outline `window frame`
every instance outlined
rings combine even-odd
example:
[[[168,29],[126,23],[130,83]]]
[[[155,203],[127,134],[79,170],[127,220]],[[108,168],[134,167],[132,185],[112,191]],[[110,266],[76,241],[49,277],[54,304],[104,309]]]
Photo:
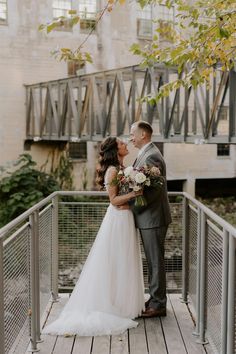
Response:
[[[69,142],[68,151],[70,160],[77,161],[87,161],[88,157],[88,152],[87,141],[80,141],[74,142],[76,141],[71,141]],[[79,152],[81,146],[82,147],[81,156],[79,156],[80,150]],[[77,148],[75,149],[71,148],[73,147]],[[77,153],[77,157],[76,155]]]
[[[217,144],[217,158],[230,158],[230,144],[226,143],[227,144],[222,143],[218,143],[220,144]]]
[[[95,31],[96,29],[96,25],[97,21],[96,16],[97,18],[97,0],[82,0],[78,5],[78,14],[80,17],[80,29],[82,33],[86,33],[90,32],[93,27]],[[92,11],[89,12],[84,10],[80,10],[83,8],[86,9],[86,2],[89,4],[87,4],[88,8],[89,6],[93,7],[95,11],[94,12]]]
[[[137,38],[142,39],[149,39],[151,40],[153,36],[153,8],[151,4],[146,6],[142,9],[139,7],[138,9],[137,7],[136,26]],[[147,34],[140,30],[142,27],[142,25],[144,29],[149,27],[150,24],[150,35],[147,31]],[[139,5],[137,4],[137,6],[141,6]]]
[[[5,18],[0,18],[0,25],[7,25],[8,23],[8,0],[0,0],[0,5],[3,4],[1,5],[5,5],[6,13],[6,18],[4,19]]]

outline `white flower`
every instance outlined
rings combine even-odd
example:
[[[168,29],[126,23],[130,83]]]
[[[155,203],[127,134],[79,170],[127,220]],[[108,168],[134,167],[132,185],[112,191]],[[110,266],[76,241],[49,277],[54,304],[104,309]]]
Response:
[[[142,183],[146,181],[146,176],[141,172],[140,172],[136,174],[134,179],[136,179],[134,180],[138,183]]]
[[[132,173],[133,171],[133,167],[131,166],[129,166],[125,168],[124,173],[125,177],[129,177]]]
[[[122,175],[123,173],[123,171],[121,170],[119,170],[118,175]]]
[[[133,191],[137,192],[137,191],[141,190],[141,187],[137,185],[133,186]]]
[[[150,178],[147,178],[145,182],[146,187],[147,186],[150,186],[151,183]]]

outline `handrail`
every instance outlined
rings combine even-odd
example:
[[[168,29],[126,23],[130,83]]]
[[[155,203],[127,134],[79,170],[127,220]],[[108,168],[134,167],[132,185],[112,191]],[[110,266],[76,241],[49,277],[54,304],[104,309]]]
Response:
[[[220,329],[218,329],[222,351],[217,353],[227,353],[234,347],[236,318],[233,310],[234,306],[235,282],[235,270],[236,228],[231,225],[202,203],[185,192],[168,192],[169,197],[181,196],[182,202],[176,204],[182,206],[182,230],[182,238],[183,242],[182,249],[182,288],[183,300],[187,302],[187,296],[193,297],[193,304],[196,310],[196,333],[199,337],[199,342],[204,343],[207,335],[214,345],[214,335],[217,323],[206,323],[205,315],[207,310],[211,316],[211,307],[216,305],[217,316],[221,318],[220,322]],[[57,300],[58,286],[58,231],[60,222],[59,216],[64,204],[58,201],[58,197],[87,196],[108,196],[108,192],[88,191],[56,191],[41,201],[0,229],[0,280],[0,308],[3,308],[7,280],[11,278],[11,272],[5,271],[3,251],[12,247],[12,251],[15,251],[14,241],[22,238],[21,245],[28,246],[28,254],[26,258],[30,256],[30,289],[28,294],[32,308],[31,321],[31,350],[37,350],[37,343],[40,338],[39,308],[40,296],[39,258],[40,240],[47,240],[52,247],[45,252],[52,257],[45,262],[51,265],[47,276],[52,280],[47,290],[47,297],[51,293],[53,301]],[[4,313],[0,314],[0,339],[4,338]],[[49,235],[47,230],[45,236],[39,236],[47,225],[49,219]],[[76,210],[80,210],[81,203],[74,202]],[[0,350],[5,354],[3,346],[0,342]],[[95,207],[95,203],[91,202],[91,208]],[[16,291],[12,282],[11,287]],[[103,216],[99,212],[99,219]],[[189,285],[190,277],[192,283]],[[68,206],[68,211],[72,210]],[[6,235],[10,236],[4,239]]]
[[[207,207],[202,203],[193,197],[189,194],[185,192],[183,192],[183,194],[187,199],[191,201],[197,206],[208,216],[213,219],[219,224],[236,238],[236,228],[222,218],[209,208]]]

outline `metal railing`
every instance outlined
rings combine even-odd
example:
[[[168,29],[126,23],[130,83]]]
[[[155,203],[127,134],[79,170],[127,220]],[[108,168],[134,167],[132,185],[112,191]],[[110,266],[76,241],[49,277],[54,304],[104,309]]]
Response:
[[[192,301],[196,312],[196,324],[195,335],[198,335],[198,343],[205,343],[207,338],[216,353],[232,354],[236,352],[236,305],[235,301],[236,287],[235,273],[236,229],[195,199],[184,193],[183,228],[184,232],[183,239],[183,287],[182,291],[183,299],[187,302],[188,294]]]
[[[0,230],[0,354],[12,353],[23,354],[30,342],[32,352],[37,350],[37,343],[40,339],[40,333],[41,327],[40,320],[48,304],[58,298],[58,291],[67,291],[73,287],[79,277],[82,268],[92,244],[95,238],[108,204],[107,194],[100,192],[55,192],[1,229]],[[235,251],[236,229],[195,199],[185,193],[169,193],[172,211],[173,221],[169,228],[166,243],[166,264],[168,291],[182,291],[183,300],[187,302],[191,298],[196,314],[196,334],[200,343],[204,343],[207,337],[216,353],[235,353],[235,337],[236,312],[235,295],[236,291],[235,276]],[[145,284],[148,285],[146,260],[142,250],[142,255]]]

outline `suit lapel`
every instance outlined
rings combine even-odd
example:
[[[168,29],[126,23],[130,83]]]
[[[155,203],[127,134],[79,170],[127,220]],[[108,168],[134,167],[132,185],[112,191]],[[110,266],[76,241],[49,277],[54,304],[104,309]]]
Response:
[[[134,168],[136,168],[143,165],[145,161],[146,157],[149,153],[149,152],[153,147],[153,143],[149,144],[141,154],[135,161],[133,165]]]

